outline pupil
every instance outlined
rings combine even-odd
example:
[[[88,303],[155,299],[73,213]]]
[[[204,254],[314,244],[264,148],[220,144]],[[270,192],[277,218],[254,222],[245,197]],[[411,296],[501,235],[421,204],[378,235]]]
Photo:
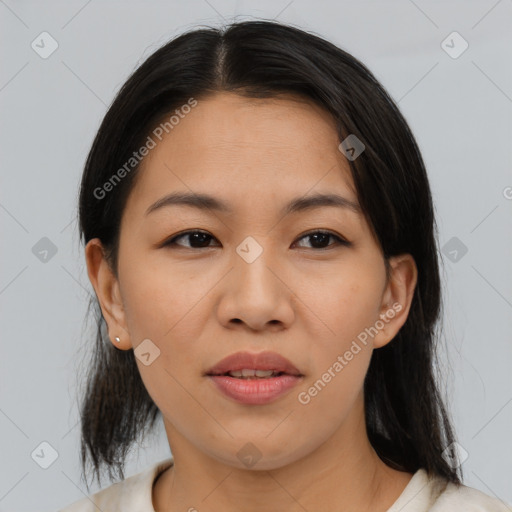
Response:
[[[311,235],[310,236],[313,248],[314,247],[316,247],[320,238],[320,242],[319,244],[320,246],[325,245],[321,242],[328,242],[328,240],[330,236],[329,234],[321,233],[316,233]]]
[[[192,237],[192,241],[191,245],[194,246],[194,241],[199,243],[199,245],[203,246],[202,244],[205,242],[204,246],[208,246],[208,239],[209,235],[205,233],[201,233],[199,232],[197,233],[189,234],[189,237]]]

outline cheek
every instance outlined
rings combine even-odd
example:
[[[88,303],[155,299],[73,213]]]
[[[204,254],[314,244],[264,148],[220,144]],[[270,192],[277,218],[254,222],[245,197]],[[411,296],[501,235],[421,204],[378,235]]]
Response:
[[[351,412],[364,387],[364,382],[373,352],[371,340],[366,333],[365,328],[370,325],[373,309],[364,302],[354,298],[350,300],[341,299],[339,306],[327,319],[334,334],[318,338],[308,349],[308,358],[311,362],[310,372],[302,386],[297,390],[296,397],[299,409],[298,415],[302,416],[303,424],[313,422],[310,433],[313,439],[328,438],[347,418],[355,416]]]
[[[137,266],[135,262],[130,266],[126,265],[123,276],[119,278],[123,284],[123,301],[125,305],[126,318],[134,344],[145,338],[155,339],[155,342],[168,343],[176,337],[175,333],[180,332],[185,339],[191,339],[186,331],[200,327],[199,315],[203,307],[203,300],[213,284],[207,277],[184,271],[180,272],[162,267],[151,267],[142,264]],[[190,314],[194,317],[194,321],[190,322]]]
[[[309,377],[307,385],[311,386],[311,382],[318,382],[315,388],[308,391],[305,401],[318,395],[323,396],[317,403],[332,400],[342,403],[353,400],[362,386],[373,350],[372,340],[374,333],[373,327],[379,318],[380,307],[385,276],[377,261],[373,266],[354,263],[324,281],[324,286],[309,294],[310,307],[319,316],[322,333],[312,337],[313,341],[309,345],[308,350],[312,373]]]
[[[189,399],[182,386],[190,386],[191,369],[198,370],[198,353],[200,349],[195,341],[200,339],[210,304],[205,296],[214,283],[210,278],[197,276],[197,273],[169,271],[163,266],[156,267],[138,263],[134,256],[120,267],[120,280],[123,284],[122,291],[126,320],[136,357],[142,349],[136,350],[143,340],[150,339],[153,345],[149,345],[151,363],[147,365],[143,363],[143,358],[136,358],[137,365],[146,389],[160,410],[181,410],[181,404],[186,403]]]
[[[332,272],[322,280],[321,286],[310,286],[311,283],[304,284],[308,287],[305,301],[317,315],[324,327],[324,332],[321,338],[326,344],[325,353],[331,352],[328,347],[335,347],[340,350],[348,343],[367,328],[373,325],[378,318],[381,306],[383,289],[385,281],[384,267],[377,262],[370,264],[366,262],[359,263],[355,261],[339,268],[337,272]]]

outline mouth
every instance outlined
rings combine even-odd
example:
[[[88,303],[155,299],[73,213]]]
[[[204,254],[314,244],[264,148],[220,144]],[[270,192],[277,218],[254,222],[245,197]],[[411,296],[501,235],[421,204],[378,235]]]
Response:
[[[303,376],[299,370],[286,358],[275,352],[270,351],[257,353],[241,352],[235,353],[223,359],[207,371],[204,375],[211,376],[218,376],[222,375],[242,379],[266,379],[283,375],[289,375],[298,377]]]
[[[244,352],[239,352],[225,358],[204,374],[224,396],[238,403],[249,405],[262,405],[275,401],[300,382],[304,376],[292,363],[282,356],[273,352],[266,352],[255,354]]]
[[[235,378],[247,380],[260,379],[265,379],[277,377],[283,375],[290,375],[285,372],[281,371],[270,370],[252,369],[243,369],[239,370],[231,371],[219,374],[211,374],[211,376],[220,376],[218,375],[229,376]]]

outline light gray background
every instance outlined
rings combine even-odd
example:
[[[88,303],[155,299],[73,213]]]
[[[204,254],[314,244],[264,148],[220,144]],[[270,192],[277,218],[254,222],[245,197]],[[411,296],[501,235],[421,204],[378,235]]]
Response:
[[[511,375],[512,287],[512,199],[511,147],[512,91],[512,1],[303,1],[232,1],[226,0],[160,1],[0,1],[1,66],[0,85],[1,131],[1,174],[0,205],[2,261],[0,267],[1,351],[0,451],[0,511],[52,511],[84,496],[79,474],[76,375],[81,347],[91,342],[83,322],[90,290],[75,222],[77,189],[86,155],[107,106],[132,70],[168,39],[197,25],[252,18],[278,19],[318,33],[362,59],[397,101],[418,140],[429,172],[439,223],[441,248],[455,236],[469,251],[456,261],[445,250],[445,334],[450,359],[443,370],[460,444],[469,455],[463,465],[465,483],[512,503],[512,379]],[[128,476],[170,455],[162,425],[155,439],[147,439],[138,453],[134,452],[127,469]],[[49,58],[43,59],[30,46],[43,30],[49,32],[60,46]],[[470,44],[459,58],[451,58],[442,47],[443,40],[455,30]],[[30,455],[45,440],[59,455],[48,469],[42,469]],[[42,237],[50,238],[58,252],[44,263],[31,250]],[[457,52],[460,42],[449,42]]]

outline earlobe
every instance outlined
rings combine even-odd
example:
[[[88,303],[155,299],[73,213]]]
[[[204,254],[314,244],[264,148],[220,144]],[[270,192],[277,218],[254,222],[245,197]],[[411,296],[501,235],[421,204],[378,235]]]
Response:
[[[128,331],[126,325],[125,313],[121,298],[118,281],[111,268],[105,256],[105,251],[99,238],[89,240],[85,248],[85,253],[87,268],[89,279],[94,289],[101,308],[102,314],[107,324],[110,340],[116,348],[126,350],[130,348]],[[120,338],[120,342],[114,339],[117,337]]]
[[[389,258],[389,270],[390,274],[383,294],[383,298],[379,317],[380,321],[378,325],[382,327],[374,339],[374,348],[379,348],[384,346],[391,342],[407,319],[412,302],[417,281],[417,268],[413,257],[409,254],[403,254]]]

